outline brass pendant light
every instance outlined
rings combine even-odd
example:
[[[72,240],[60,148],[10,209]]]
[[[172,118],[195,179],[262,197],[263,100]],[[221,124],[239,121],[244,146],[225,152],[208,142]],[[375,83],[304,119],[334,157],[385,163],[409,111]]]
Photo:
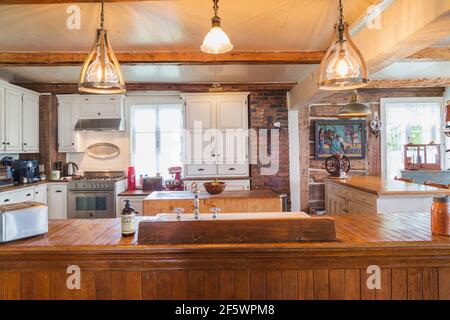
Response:
[[[368,74],[365,61],[359,50],[352,41],[349,34],[348,25],[344,20],[342,0],[339,0],[339,23],[335,25],[335,30],[333,38],[333,43],[327,51],[320,65],[319,89],[324,90],[331,90],[335,91],[355,89],[363,87],[368,84]]]
[[[101,11],[101,22],[100,27],[97,31],[95,43],[84,63],[81,71],[79,83],[79,91],[81,92],[101,94],[111,94],[126,93],[125,84],[118,60],[116,58],[110,46],[107,36],[107,32],[104,26],[104,4],[102,0]]]
[[[212,28],[205,37],[202,45],[201,46],[201,50],[206,53],[213,54],[217,54],[229,52],[233,49],[233,45],[231,43],[229,38],[226,33],[222,30],[221,25],[221,19],[218,15],[218,0],[213,0],[214,5],[213,7],[214,11],[214,15],[212,19]]]
[[[358,96],[356,90],[352,94],[351,98],[350,103],[344,105],[342,109],[340,110],[339,115],[341,117],[366,117],[372,114],[372,112],[370,108],[367,104],[365,104],[358,102]]]

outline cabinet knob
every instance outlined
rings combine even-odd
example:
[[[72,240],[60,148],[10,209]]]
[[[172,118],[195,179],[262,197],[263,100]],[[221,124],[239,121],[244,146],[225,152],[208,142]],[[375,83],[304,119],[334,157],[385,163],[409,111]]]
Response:
[[[30,197],[31,195],[29,192],[27,195],[26,193],[26,197]]]
[[[237,170],[234,168],[230,168],[227,170],[232,171]]]
[[[6,145],[10,145],[9,141],[8,143],[7,141]]]
[[[27,143],[23,143],[24,146],[27,146]]]
[[[101,115],[100,111],[99,113],[98,111],[98,115]]]
[[[205,171],[205,169],[201,168],[199,168],[198,171]]]
[[[72,142],[72,146],[74,146],[76,144]]]
[[[62,191],[61,190],[57,190],[54,192],[58,193],[62,193]]]
[[[6,199],[2,202],[10,202],[10,199]]]

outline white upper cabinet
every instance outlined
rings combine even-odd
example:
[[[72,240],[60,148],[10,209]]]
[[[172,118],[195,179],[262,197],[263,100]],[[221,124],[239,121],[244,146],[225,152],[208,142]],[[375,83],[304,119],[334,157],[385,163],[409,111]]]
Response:
[[[79,98],[79,119],[111,119],[122,118],[123,114],[123,107],[124,101],[123,96],[119,95],[101,95],[103,96],[95,95],[81,95]]]
[[[0,151],[6,153],[24,153],[28,152],[39,153],[39,94],[33,92],[10,84],[6,82],[0,81]]]
[[[32,152],[39,152],[39,99],[38,95],[23,93],[23,116],[22,114],[23,122],[23,151],[31,153]]]
[[[62,95],[57,97],[58,99],[58,148],[59,152],[83,152],[84,147],[83,143],[82,134],[74,130],[76,123],[78,119],[78,95]]]
[[[5,150],[8,152],[22,152],[22,93],[21,91],[9,88],[6,88],[5,95],[5,139],[6,145]]]
[[[186,177],[233,177],[245,177],[249,175],[248,154],[248,107],[247,103],[248,93],[222,93],[218,94],[185,94],[186,107],[185,114],[185,127],[190,134],[185,139],[185,171]],[[217,129],[214,131],[208,129]],[[201,124],[200,128],[197,123]]]
[[[216,128],[216,102],[214,97],[210,95],[187,95],[186,98],[186,111],[185,113],[186,117],[185,121],[187,129],[191,130],[199,128],[199,126],[204,130]]]
[[[217,129],[243,129],[248,128],[248,119],[247,96],[240,95],[236,96],[221,96],[217,97]]]

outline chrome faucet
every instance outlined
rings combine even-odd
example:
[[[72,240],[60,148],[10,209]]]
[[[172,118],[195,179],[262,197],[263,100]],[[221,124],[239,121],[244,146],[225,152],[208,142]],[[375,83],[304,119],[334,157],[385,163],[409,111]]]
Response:
[[[194,191],[194,219],[200,219],[199,201],[199,197],[200,191],[198,190],[197,189],[195,193]]]
[[[215,219],[218,217],[218,213],[222,210],[220,208],[216,207],[212,207],[211,209],[210,207],[210,212],[212,212],[212,218]]]
[[[181,220],[182,213],[184,213],[184,208],[175,208],[174,211],[176,214],[176,218],[177,220]]]

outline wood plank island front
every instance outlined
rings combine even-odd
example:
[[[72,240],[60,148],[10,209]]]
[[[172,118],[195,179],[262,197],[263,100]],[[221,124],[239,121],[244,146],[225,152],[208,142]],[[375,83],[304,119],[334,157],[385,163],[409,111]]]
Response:
[[[257,244],[253,243],[238,244],[190,245],[136,245],[137,238],[121,238],[119,219],[93,220],[54,220],[50,222],[50,230],[47,235],[8,244],[0,245],[0,299],[358,299],[450,299],[450,237],[433,236],[430,231],[430,216],[427,212],[409,215],[399,214],[382,215],[366,214],[331,215],[336,224],[337,241]],[[80,289],[69,290],[66,285],[68,267],[75,265],[81,269]],[[370,289],[367,284],[369,266],[378,266],[380,270],[380,287]],[[152,217],[143,217],[139,219],[155,219]]]
[[[221,209],[221,213],[261,212],[282,212],[282,200],[279,195],[272,191],[268,190],[243,190],[241,191],[225,191],[216,195],[212,195],[205,192],[200,193],[199,198],[199,206],[200,212],[204,212],[208,213],[210,209],[216,207]],[[144,200],[144,215],[155,215],[161,213],[169,213],[174,212],[175,208],[183,208],[185,213],[193,213],[194,204],[194,194],[189,191],[162,191],[160,192],[154,192]]]

